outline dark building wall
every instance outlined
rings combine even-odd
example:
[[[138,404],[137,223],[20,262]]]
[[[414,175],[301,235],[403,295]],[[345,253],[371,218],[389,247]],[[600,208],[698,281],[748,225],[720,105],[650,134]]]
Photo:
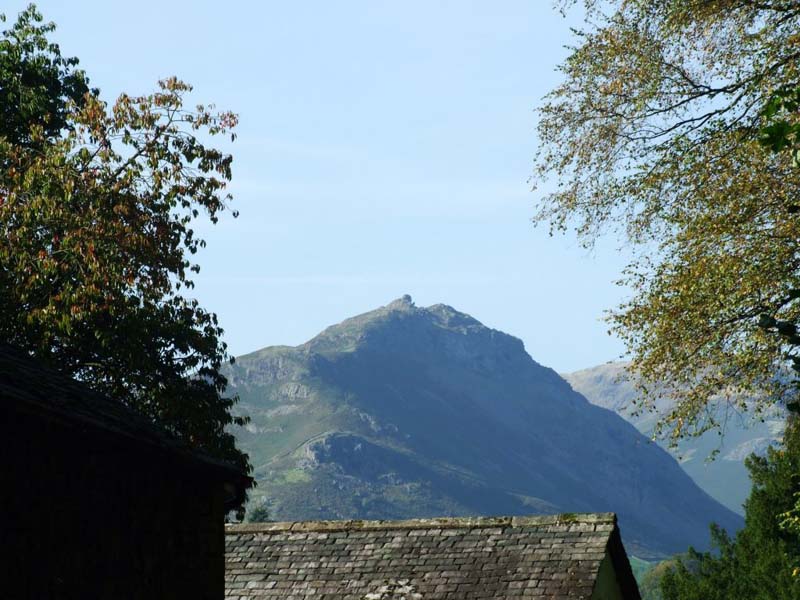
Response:
[[[222,482],[211,480],[199,465],[154,448],[138,447],[117,435],[99,434],[90,427],[77,427],[32,414],[14,412],[7,401],[0,408],[0,442],[1,456],[0,503],[2,514],[0,577],[0,597],[7,599],[168,599],[218,600],[224,597],[224,515]]]

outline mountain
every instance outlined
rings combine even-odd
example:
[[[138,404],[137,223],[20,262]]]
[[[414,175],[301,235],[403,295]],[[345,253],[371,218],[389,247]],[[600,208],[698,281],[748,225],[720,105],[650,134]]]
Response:
[[[744,461],[752,452],[763,454],[767,447],[778,442],[782,437],[785,415],[777,409],[763,415],[764,420],[753,419],[751,415],[739,413],[731,408],[726,418],[719,414],[720,421],[725,423],[724,436],[710,430],[700,437],[681,440],[676,448],[668,448],[668,443],[660,440],[659,444],[673,454],[686,472],[698,485],[719,502],[734,511],[743,514],[742,504],[749,494],[751,485]],[[635,382],[625,377],[628,362],[609,363],[563,375],[576,392],[581,393],[592,403],[615,412],[627,420],[646,436],[652,437],[654,427],[660,416],[668,411],[672,404],[667,397],[660,399],[652,412],[647,412],[637,415],[632,414],[633,403],[637,396]],[[716,450],[716,458],[709,459]]]
[[[600,511],[617,511],[627,548],[642,557],[657,557],[685,550],[688,544],[707,548],[708,524],[714,520],[730,530],[741,527],[742,519],[720,505],[696,486],[672,458],[614,412],[592,405],[554,371],[533,361],[519,339],[486,327],[473,318],[442,304],[420,309],[406,296],[381,308],[335,325],[298,347],[274,346],[240,357],[228,373],[233,390],[240,395],[239,409],[252,419],[237,435],[240,446],[250,453],[259,486],[254,496],[263,496],[274,520],[338,518],[374,519],[456,515],[531,514]]]

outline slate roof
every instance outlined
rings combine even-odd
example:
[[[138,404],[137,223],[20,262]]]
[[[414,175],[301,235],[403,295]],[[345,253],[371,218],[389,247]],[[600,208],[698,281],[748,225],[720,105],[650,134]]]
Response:
[[[247,487],[250,478],[233,465],[193,449],[127,406],[93,390],[84,384],[48,366],[12,345],[0,343],[0,406],[5,410],[23,411],[73,427],[82,434],[101,436],[105,439],[113,439],[115,443],[130,444],[179,457],[217,474],[236,488],[229,504],[236,505]]]
[[[554,516],[420,519],[405,521],[328,521],[226,525],[226,599],[231,600],[269,599],[273,598],[379,600],[394,598],[412,600],[522,598],[591,598],[601,563],[608,552],[625,598],[640,599],[620,537],[614,513]]]

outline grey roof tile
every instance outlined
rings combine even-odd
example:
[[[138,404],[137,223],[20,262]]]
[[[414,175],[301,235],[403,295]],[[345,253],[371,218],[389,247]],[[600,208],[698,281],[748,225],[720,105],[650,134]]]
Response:
[[[518,597],[537,598],[591,598],[602,559],[609,552],[618,571],[624,558],[623,578],[632,579],[612,513],[555,516],[419,519],[404,521],[323,521],[230,525],[226,529],[226,559],[227,599],[267,600],[281,598],[329,598],[337,600],[387,600],[394,598],[435,600],[453,598],[464,600]]]

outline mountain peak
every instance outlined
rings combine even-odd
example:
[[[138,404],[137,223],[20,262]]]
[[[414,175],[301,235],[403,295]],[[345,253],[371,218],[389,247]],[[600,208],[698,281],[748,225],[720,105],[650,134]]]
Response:
[[[350,352],[367,345],[384,350],[399,350],[406,345],[419,348],[421,344],[425,351],[437,352],[438,345],[449,343],[443,340],[447,336],[456,336],[459,342],[452,342],[464,347],[463,355],[485,352],[486,348],[486,338],[492,338],[491,346],[513,346],[515,351],[525,351],[521,341],[501,332],[490,329],[471,316],[445,304],[436,304],[426,307],[417,307],[410,295],[405,295],[381,307],[345,320],[326,329],[303,346],[307,350],[328,353]]]
[[[416,308],[416,307],[411,296],[406,294],[401,297],[393,301],[386,305],[386,309],[391,310],[406,310]]]
[[[630,543],[646,556],[673,554],[690,544],[707,548],[707,522],[715,521],[733,532],[741,520],[705,495],[668,455],[613,412],[591,405],[554,372],[536,363],[525,351],[522,342],[444,304],[418,307],[406,296],[330,327],[303,346],[247,356],[231,368],[232,389],[241,396],[240,410],[252,418],[239,441],[254,459],[259,486],[273,516],[283,520],[318,519],[395,519],[438,515],[523,514],[546,512],[617,510]]]

